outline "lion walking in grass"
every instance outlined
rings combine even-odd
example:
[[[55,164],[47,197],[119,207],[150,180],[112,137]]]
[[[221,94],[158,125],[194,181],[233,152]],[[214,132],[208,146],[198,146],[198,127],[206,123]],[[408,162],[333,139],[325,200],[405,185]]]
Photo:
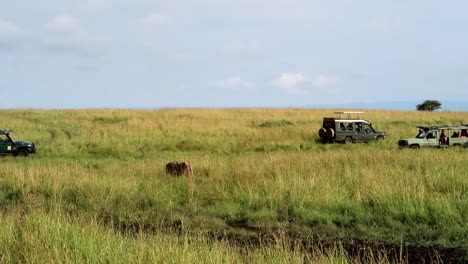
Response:
[[[166,164],[166,173],[176,176],[180,176],[184,174],[186,174],[188,176],[192,176],[193,174],[193,167],[191,163],[187,161],[180,162],[174,161],[172,161]]]

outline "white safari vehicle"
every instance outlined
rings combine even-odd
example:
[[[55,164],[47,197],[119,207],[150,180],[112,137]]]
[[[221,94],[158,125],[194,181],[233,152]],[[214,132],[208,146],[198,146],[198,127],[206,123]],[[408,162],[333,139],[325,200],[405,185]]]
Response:
[[[419,131],[416,137],[412,138],[402,139],[398,141],[398,145],[402,148],[407,147],[413,148],[428,147],[439,147],[439,148],[455,146],[461,146],[468,147],[468,125],[456,125],[454,126],[432,126],[428,127],[424,126],[419,126]]]

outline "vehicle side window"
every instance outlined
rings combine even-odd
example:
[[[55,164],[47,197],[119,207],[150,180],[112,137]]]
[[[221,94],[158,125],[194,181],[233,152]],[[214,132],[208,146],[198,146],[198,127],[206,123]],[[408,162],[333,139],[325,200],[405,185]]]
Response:
[[[348,123],[347,128],[347,130],[352,131],[353,129],[353,123]]]
[[[460,137],[463,138],[464,138],[468,137],[467,129],[462,129],[461,132]]]
[[[426,137],[428,139],[432,139],[437,138],[437,135],[435,131],[431,131],[433,132],[429,132]]]
[[[363,128],[362,123],[356,123],[355,126],[357,131],[360,132],[361,132]]]
[[[339,123],[340,132],[341,131],[346,131],[347,130],[344,123]]]

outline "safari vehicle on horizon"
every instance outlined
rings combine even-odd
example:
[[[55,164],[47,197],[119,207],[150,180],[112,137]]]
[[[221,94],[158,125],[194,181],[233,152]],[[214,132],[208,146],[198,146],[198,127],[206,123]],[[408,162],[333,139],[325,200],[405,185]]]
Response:
[[[361,119],[360,116],[364,112],[335,112],[339,117],[329,117],[323,118],[323,122],[322,127],[319,131],[319,136],[323,143],[330,143],[339,142],[347,144],[358,142],[362,142],[379,141],[385,139],[386,133],[382,131],[377,131],[374,129],[370,120]]]
[[[398,141],[398,145],[402,148],[409,147],[409,148],[432,147],[436,147],[441,148],[455,146],[461,146],[468,147],[468,125],[455,125],[453,126],[418,126],[419,131],[415,138],[402,139]]]
[[[25,141],[19,140],[14,141],[10,136],[11,131],[7,130],[4,130],[0,129],[0,155],[3,156],[9,155],[18,156],[27,156],[32,153],[36,153],[36,148],[34,143],[32,142]]]

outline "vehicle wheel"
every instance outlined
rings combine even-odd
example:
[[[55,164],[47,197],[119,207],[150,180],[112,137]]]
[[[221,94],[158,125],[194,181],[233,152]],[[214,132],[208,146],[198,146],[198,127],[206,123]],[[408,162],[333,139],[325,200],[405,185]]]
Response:
[[[18,152],[17,156],[23,157],[27,157],[29,153],[26,149],[19,149]]]
[[[379,136],[375,139],[378,141],[383,141],[384,138],[381,136]]]
[[[346,137],[344,141],[345,144],[349,144],[353,143],[353,141],[351,137]]]
[[[420,146],[416,144],[414,144],[410,146],[410,148],[415,149],[419,149]]]
[[[457,147],[461,147],[461,144],[455,144],[452,146]]]

